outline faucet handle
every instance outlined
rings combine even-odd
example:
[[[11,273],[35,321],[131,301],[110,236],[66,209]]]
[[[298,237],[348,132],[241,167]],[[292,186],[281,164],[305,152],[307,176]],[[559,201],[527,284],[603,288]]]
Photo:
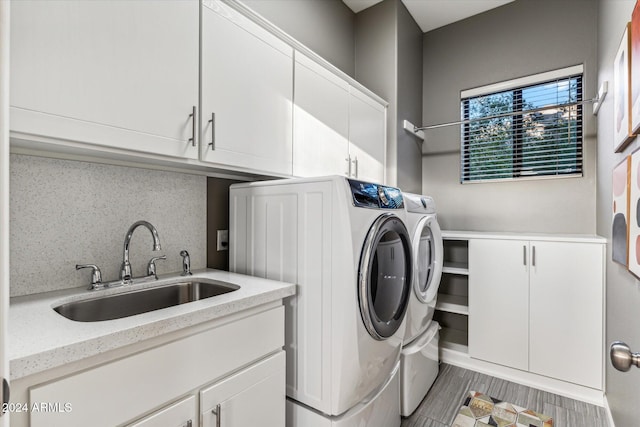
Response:
[[[102,275],[100,269],[97,265],[92,264],[88,264],[80,265],[77,264],[75,267],[77,271],[78,270],[86,268],[91,268],[92,270],[91,287],[88,289],[97,289],[102,282]]]
[[[182,256],[183,260],[183,272],[180,274],[183,276],[193,275],[192,274],[190,270],[190,256],[187,250],[183,250],[180,252],[180,256]]]
[[[164,256],[153,257],[148,263],[147,268],[147,276],[151,276],[153,275],[157,280],[156,261],[161,260],[166,260],[166,255],[162,255]]]

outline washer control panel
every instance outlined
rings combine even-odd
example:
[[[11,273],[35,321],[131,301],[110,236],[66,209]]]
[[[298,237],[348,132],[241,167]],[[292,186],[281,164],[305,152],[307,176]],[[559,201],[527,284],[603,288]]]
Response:
[[[348,179],[351,190],[354,206],[359,207],[379,209],[404,209],[403,193],[397,188],[366,182]]]

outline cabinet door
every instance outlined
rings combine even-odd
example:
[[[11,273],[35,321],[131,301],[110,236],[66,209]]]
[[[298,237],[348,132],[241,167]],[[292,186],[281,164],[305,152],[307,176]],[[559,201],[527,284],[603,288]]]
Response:
[[[350,167],[348,157],[349,145],[348,141],[349,123],[349,84],[296,51],[295,72],[294,130],[293,175],[302,177],[332,175],[348,175]]]
[[[236,11],[217,1],[204,0],[202,10],[202,58],[201,89],[202,93],[201,140],[201,160],[263,172],[292,175],[292,129],[293,53],[292,48]]]
[[[532,258],[530,289],[530,370],[536,373],[598,389],[602,389],[603,349],[603,246],[599,244],[555,242],[531,242]]]
[[[469,240],[469,353],[472,357],[507,366],[524,370],[528,370],[529,287],[528,280],[529,270],[528,259],[529,245],[528,241],[504,240],[474,240]]]
[[[386,107],[377,102],[354,87],[350,87],[349,106],[349,152],[352,163],[352,176],[365,181],[384,183],[385,177],[386,133]]]
[[[178,402],[168,406],[134,423],[129,425],[129,427],[161,427],[174,426],[179,427],[197,427],[198,423],[197,420],[196,397],[191,396]]]
[[[20,138],[48,137],[65,141],[82,142],[104,146],[180,157],[197,158],[197,148],[192,143],[194,117],[189,117],[198,102],[198,2],[194,0],[172,0],[157,2],[142,0],[120,1],[103,0],[87,1],[41,1],[12,1],[11,14],[11,135]]]
[[[202,427],[237,427],[258,426],[285,427],[285,352],[281,352],[201,391],[200,399]]]

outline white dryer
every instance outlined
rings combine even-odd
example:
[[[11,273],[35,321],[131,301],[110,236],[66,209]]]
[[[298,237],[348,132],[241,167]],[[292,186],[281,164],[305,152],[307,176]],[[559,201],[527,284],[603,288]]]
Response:
[[[406,318],[406,328],[401,356],[401,415],[407,416],[414,412],[427,393],[437,376],[439,368],[438,346],[439,334],[439,325],[433,319],[443,264],[443,247],[441,231],[437,219],[435,204],[431,197],[407,193],[403,193],[407,215],[406,221],[412,237],[412,248],[414,259],[414,269],[412,291]]]
[[[285,348],[287,352],[287,425],[301,427],[391,427],[400,425],[399,390],[399,360],[404,332],[404,317],[410,298],[413,269],[411,238],[404,222],[406,214],[401,193],[398,189],[335,176],[331,177],[281,180],[232,185],[230,192],[230,269],[236,272],[297,283],[297,295],[288,301],[285,308]]]

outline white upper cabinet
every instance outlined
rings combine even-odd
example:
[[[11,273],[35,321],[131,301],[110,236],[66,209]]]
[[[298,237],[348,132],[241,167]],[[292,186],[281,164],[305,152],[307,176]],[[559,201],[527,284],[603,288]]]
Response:
[[[348,142],[349,124],[349,84],[345,81],[299,52],[296,52],[295,73],[294,128],[293,175],[303,177],[329,175],[348,175],[350,166],[348,157],[349,149]]]
[[[349,101],[349,155],[351,163],[351,175],[360,180],[381,183],[385,183],[386,127],[386,107],[351,85]]]
[[[294,126],[293,175],[306,177],[337,174],[368,181],[384,183],[385,173],[386,128],[386,106],[375,100],[352,85],[347,81],[303,54],[297,51],[295,55]]]
[[[217,1],[204,0],[202,10],[202,59],[201,90],[202,94],[201,131],[201,157],[203,161],[277,174],[292,175],[292,131],[293,65],[293,48],[235,10]]]
[[[148,1],[144,0],[117,1],[105,0],[79,1],[42,1],[14,1],[11,5],[11,129],[13,138],[30,139],[44,138],[49,141],[80,142],[177,157],[197,158],[195,117],[190,116],[198,103],[198,75],[199,5],[197,0]]]

